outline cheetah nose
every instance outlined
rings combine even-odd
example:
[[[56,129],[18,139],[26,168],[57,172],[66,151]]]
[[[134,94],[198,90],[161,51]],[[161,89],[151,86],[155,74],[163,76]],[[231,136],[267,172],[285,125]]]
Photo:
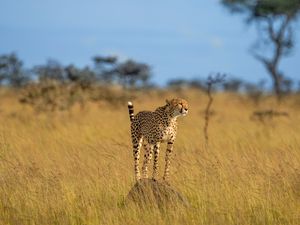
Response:
[[[183,108],[182,113],[184,115],[186,115],[188,112],[188,110],[184,110]]]

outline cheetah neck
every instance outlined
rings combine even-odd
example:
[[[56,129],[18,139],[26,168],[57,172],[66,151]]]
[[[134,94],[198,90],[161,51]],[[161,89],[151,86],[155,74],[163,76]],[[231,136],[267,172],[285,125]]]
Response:
[[[168,111],[167,108],[167,106],[161,106],[163,107],[159,107],[155,110],[155,114],[156,112],[160,117],[165,119],[164,121],[166,126],[170,126],[169,125],[177,122],[177,117],[179,116],[175,116],[175,118],[172,114],[174,113],[172,111]]]

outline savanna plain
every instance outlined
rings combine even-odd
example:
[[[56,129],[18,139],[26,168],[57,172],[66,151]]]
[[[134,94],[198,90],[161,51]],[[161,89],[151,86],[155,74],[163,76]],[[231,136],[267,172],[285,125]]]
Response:
[[[105,103],[87,103],[84,108],[75,105],[70,111],[50,113],[37,113],[28,106],[20,105],[17,95],[1,90],[0,111],[0,224],[9,225],[84,224],[88,225],[105,224],[180,224],[227,225],[231,224],[252,225],[281,224],[300,225],[300,96],[289,96],[280,105],[271,97],[265,97],[256,105],[244,95],[224,93],[215,94],[208,128],[209,142],[206,146],[203,132],[204,122],[204,113],[207,102],[206,94],[198,91],[186,90],[181,92],[163,91],[159,92],[137,93],[134,100],[135,112],[143,110],[152,110],[164,104],[166,98],[181,97],[189,101],[189,113],[186,117],[178,119],[179,125],[171,166],[170,184],[181,192],[190,201],[190,207],[176,207],[163,210],[159,208],[141,208],[133,205],[127,206],[122,203],[134,183],[133,160],[130,136],[130,125],[126,101],[118,106]],[[253,111],[270,109],[287,112],[284,116],[270,117],[259,119],[251,117]],[[166,144],[162,144],[160,156],[160,175],[162,177]]]

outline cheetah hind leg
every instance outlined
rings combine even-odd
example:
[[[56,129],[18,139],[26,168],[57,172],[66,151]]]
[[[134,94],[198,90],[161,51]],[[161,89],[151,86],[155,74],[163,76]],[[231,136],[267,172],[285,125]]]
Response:
[[[144,148],[145,152],[143,165],[142,170],[143,179],[144,178],[148,178],[148,167],[151,161],[152,156],[153,152],[153,145],[151,145],[147,142],[145,140],[144,144]]]
[[[142,143],[142,137],[140,138],[134,138],[132,139],[133,147],[134,164],[135,175],[136,181],[139,181],[140,179],[139,161],[140,155],[140,151]]]
[[[158,176],[159,170],[158,160],[159,158],[159,151],[160,143],[156,143],[153,148],[154,154],[154,158],[153,173],[152,179],[155,181],[156,181]]]

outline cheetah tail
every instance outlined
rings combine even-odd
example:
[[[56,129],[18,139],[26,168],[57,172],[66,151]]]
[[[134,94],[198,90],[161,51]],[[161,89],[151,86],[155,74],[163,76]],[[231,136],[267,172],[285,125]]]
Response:
[[[134,118],[134,108],[132,102],[128,102],[128,107],[130,120],[131,122]]]

